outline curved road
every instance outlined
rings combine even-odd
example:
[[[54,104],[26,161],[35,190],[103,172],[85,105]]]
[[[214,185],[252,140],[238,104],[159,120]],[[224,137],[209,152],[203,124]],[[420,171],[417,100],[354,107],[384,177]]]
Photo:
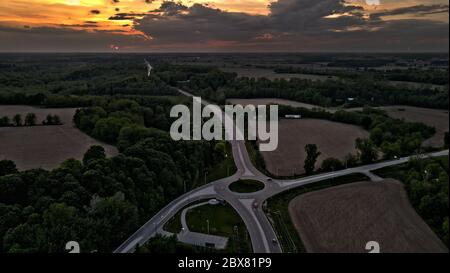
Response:
[[[142,245],[162,230],[164,225],[168,221],[179,211],[184,207],[196,201],[213,198],[225,200],[233,207],[243,220],[250,235],[254,253],[281,253],[282,251],[278,243],[273,242],[276,236],[271,224],[262,209],[261,205],[269,198],[282,192],[309,184],[316,183],[327,179],[334,178],[356,173],[360,173],[368,175],[374,181],[378,181],[377,177],[369,172],[377,169],[406,163],[412,157],[407,157],[395,160],[378,163],[327,173],[291,180],[280,180],[272,179],[268,177],[255,168],[250,159],[244,141],[231,140],[232,150],[237,172],[232,176],[215,181],[191,191],[174,200],[161,210],[117,248],[114,253],[125,253],[134,252],[136,245]],[[250,179],[257,180],[265,184],[265,188],[258,192],[247,194],[238,194],[229,190],[229,185],[240,179]],[[419,156],[423,157],[432,157],[448,155],[450,151],[447,150],[438,152]],[[186,92],[179,90],[183,95],[193,96]],[[204,106],[208,106],[209,102],[203,101]]]

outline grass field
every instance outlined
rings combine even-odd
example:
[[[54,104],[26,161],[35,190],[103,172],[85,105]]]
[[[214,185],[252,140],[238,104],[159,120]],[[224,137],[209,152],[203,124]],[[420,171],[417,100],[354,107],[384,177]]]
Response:
[[[359,174],[353,174],[334,179],[330,179],[322,181],[321,182],[297,188],[274,196],[267,200],[267,214],[270,219],[272,219],[272,224],[279,240],[283,252],[288,253],[304,253],[306,250],[301,239],[298,235],[288,211],[289,202],[296,197],[302,194],[331,187],[355,182],[364,181],[368,179],[365,175]]]
[[[207,205],[198,207],[188,211],[186,218],[188,227],[191,231],[203,233],[208,233],[208,222],[209,224],[209,233],[215,235],[227,237],[229,238],[229,244],[227,249],[239,253],[246,253],[251,252],[251,242],[245,225],[243,221],[233,208],[227,204],[225,205]]]
[[[181,221],[181,212],[186,208],[194,205],[197,204],[205,202],[205,200],[198,200],[200,201],[193,202],[189,204],[181,209],[164,225],[163,229],[166,231],[176,234],[180,232],[181,232],[182,228]]]
[[[379,183],[365,182],[339,186],[302,195],[292,200],[289,205],[289,211],[295,226],[303,242],[307,252],[320,253],[363,253],[368,252],[365,248],[367,242],[374,241],[379,242],[382,253],[424,253],[449,252],[446,247],[414,210],[410,204],[402,183],[391,179]]]
[[[45,108],[39,108],[28,106],[1,106],[0,107],[0,117],[6,115],[11,117],[17,114],[21,114],[23,118],[27,113],[35,113],[39,124],[49,114],[58,115],[64,125],[56,126],[13,127],[8,127],[0,128],[0,159],[8,159],[14,161],[19,169],[23,170],[35,168],[52,169],[56,167],[65,160],[70,158],[81,159],[89,147],[93,145],[100,145],[104,147],[108,156],[116,155],[118,152],[115,147],[101,143],[78,130],[73,124],[72,119],[76,109],[74,108],[53,109]]]
[[[270,152],[261,152],[265,162],[266,169],[272,174],[278,177],[283,176],[295,176],[304,173],[303,167],[306,156],[304,148],[306,144],[316,144],[321,153],[316,164],[316,168],[320,167],[323,160],[332,157],[343,160],[348,153],[355,153],[355,140],[358,138],[368,138],[368,132],[356,126],[323,120],[313,119],[304,119],[300,120],[280,120],[279,125],[279,144],[277,150]]]
[[[226,204],[224,205],[221,204],[217,205],[206,205],[198,207],[188,211],[186,215],[186,220],[190,231],[208,234],[208,221],[209,223],[209,234],[228,237],[229,241],[226,251],[230,252],[245,253],[251,252],[251,241],[244,223],[240,217],[230,205]],[[174,233],[179,233],[181,230],[181,210],[164,226],[164,230]],[[204,200],[190,204],[189,206],[199,203],[204,202]]]
[[[264,184],[258,181],[252,180],[239,180],[239,181],[232,183],[229,187],[231,191],[239,193],[251,193],[259,191],[263,189],[264,189]]]

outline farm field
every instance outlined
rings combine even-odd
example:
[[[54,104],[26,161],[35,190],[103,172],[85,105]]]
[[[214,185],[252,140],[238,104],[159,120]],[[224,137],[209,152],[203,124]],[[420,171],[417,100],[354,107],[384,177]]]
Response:
[[[8,159],[15,162],[19,170],[24,170],[36,168],[41,168],[50,170],[56,167],[65,160],[70,158],[81,159],[89,147],[93,145],[100,145],[104,147],[108,156],[116,155],[118,152],[116,148],[110,145],[103,144],[78,130],[71,120],[77,108],[50,109],[52,108],[39,108],[28,106],[0,106],[0,117],[7,115],[11,118],[16,114],[21,114],[23,118],[27,113],[36,113],[38,125],[49,114],[58,115],[64,125],[56,126],[11,127],[6,127],[0,128],[0,160],[4,159]]]
[[[410,204],[406,193],[401,183],[395,180],[389,179],[380,183],[364,182],[339,186],[301,195],[291,201],[289,205],[289,212],[296,228],[308,252],[319,253],[357,253],[368,252],[365,248],[366,243],[370,241],[379,242],[381,253],[424,253],[449,252],[445,246],[415,211]]]
[[[400,81],[385,81],[393,85],[404,86],[408,87],[409,88],[432,88],[444,90],[445,86],[444,85],[440,85],[423,83],[416,82]]]
[[[225,72],[233,72],[237,73],[238,77],[261,78],[266,78],[270,80],[279,79],[288,79],[295,78],[313,80],[326,80],[331,77],[321,75],[299,74],[277,73],[270,69],[258,68],[251,68],[229,67],[225,67],[220,69]]]
[[[356,126],[323,120],[315,119],[287,120],[282,119],[279,123],[279,144],[277,150],[270,152],[261,152],[269,172],[277,176],[292,176],[304,173],[303,165],[306,155],[304,148],[306,144],[316,144],[321,154],[316,163],[316,168],[320,167],[323,160],[332,157],[343,160],[348,153],[355,153],[355,140],[358,138],[367,138],[370,133]]]
[[[416,107],[408,106],[388,106],[379,108],[386,111],[388,115],[394,118],[403,119],[407,121],[416,122],[421,122],[428,125],[432,126],[436,128],[436,134],[431,138],[425,141],[423,145],[428,146],[439,147],[444,145],[444,134],[449,131],[449,112],[445,110],[432,109]]]
[[[385,111],[390,117],[398,119],[404,119],[410,122],[420,122],[436,128],[436,134],[431,138],[424,141],[424,146],[439,147],[444,146],[444,133],[449,131],[449,112],[445,110],[408,106],[383,106],[377,108]],[[316,105],[299,102],[292,100],[273,98],[236,99],[228,99],[226,103],[233,104],[240,104],[244,106],[249,105],[268,105],[273,104],[284,105],[294,107],[300,107],[308,109],[312,109],[316,108],[323,109],[331,113],[337,112],[338,108],[324,108]],[[342,109],[346,111],[362,111],[363,107],[357,107],[355,108]]]
[[[271,98],[265,98],[243,99],[239,99],[235,98],[237,99],[228,99],[226,103],[235,105],[238,104],[245,106],[250,105],[284,105],[294,107],[300,107],[308,109],[320,108],[323,109],[322,107],[316,105],[299,102],[285,99]]]

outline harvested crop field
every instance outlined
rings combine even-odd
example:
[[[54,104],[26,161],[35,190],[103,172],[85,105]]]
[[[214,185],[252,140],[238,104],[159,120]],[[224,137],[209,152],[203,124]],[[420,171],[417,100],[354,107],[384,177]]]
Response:
[[[227,103],[235,105],[238,104],[245,106],[250,105],[256,105],[254,106],[263,105],[284,105],[294,107],[304,108],[308,109],[321,108],[320,106],[304,103],[290,100],[274,98],[265,98],[243,99],[239,99],[235,98],[237,99],[229,99],[228,98]]]
[[[363,182],[340,186],[301,195],[291,201],[289,205],[289,213],[307,251],[315,253],[359,253],[368,252],[365,248],[368,241],[378,241],[381,253],[424,253],[449,252],[446,247],[414,210],[410,204],[406,193],[401,183],[390,179],[382,182]]]
[[[279,142],[277,150],[270,152],[261,152],[266,164],[266,169],[271,173],[277,176],[292,176],[304,173],[303,167],[306,156],[304,148],[306,144],[316,144],[321,154],[316,164],[316,168],[320,167],[323,160],[332,157],[343,160],[348,153],[355,153],[355,140],[358,138],[368,138],[368,132],[359,127],[351,125],[323,120],[313,119],[289,120],[283,119],[279,121]]]
[[[85,134],[73,126],[72,118],[76,110],[75,108],[53,109],[37,108],[29,106],[0,106],[0,117],[7,116],[11,118],[16,114],[21,114],[23,118],[27,113],[35,113],[39,124],[49,114],[58,115],[64,125],[56,126],[11,127],[6,127],[0,128],[0,160],[7,159],[14,161],[19,169],[23,170],[36,168],[51,169],[56,167],[65,160],[70,158],[81,159],[89,147],[93,145],[100,145],[104,147],[107,155],[110,156],[119,153],[115,147],[101,143]]]
[[[446,110],[442,110],[423,108],[407,106],[390,106],[386,107],[379,107],[386,111],[388,115],[394,118],[400,119],[404,119],[407,121],[416,122],[420,122],[425,124],[436,128],[436,134],[431,138],[425,141],[424,146],[440,147],[444,145],[444,138],[445,132],[449,132],[449,112]]]
[[[266,78],[270,80],[279,79],[284,79],[288,80],[294,78],[312,80],[326,80],[331,77],[319,75],[305,74],[295,74],[281,73],[277,73],[270,69],[258,68],[250,68],[230,67],[226,67],[221,69],[222,71],[227,72],[233,72],[237,73],[238,77],[259,78]]]

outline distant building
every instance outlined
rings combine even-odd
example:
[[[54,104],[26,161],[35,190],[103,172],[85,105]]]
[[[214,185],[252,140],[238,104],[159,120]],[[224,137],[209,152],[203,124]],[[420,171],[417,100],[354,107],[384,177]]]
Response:
[[[288,119],[300,119],[303,117],[300,115],[285,115],[285,118]]]

